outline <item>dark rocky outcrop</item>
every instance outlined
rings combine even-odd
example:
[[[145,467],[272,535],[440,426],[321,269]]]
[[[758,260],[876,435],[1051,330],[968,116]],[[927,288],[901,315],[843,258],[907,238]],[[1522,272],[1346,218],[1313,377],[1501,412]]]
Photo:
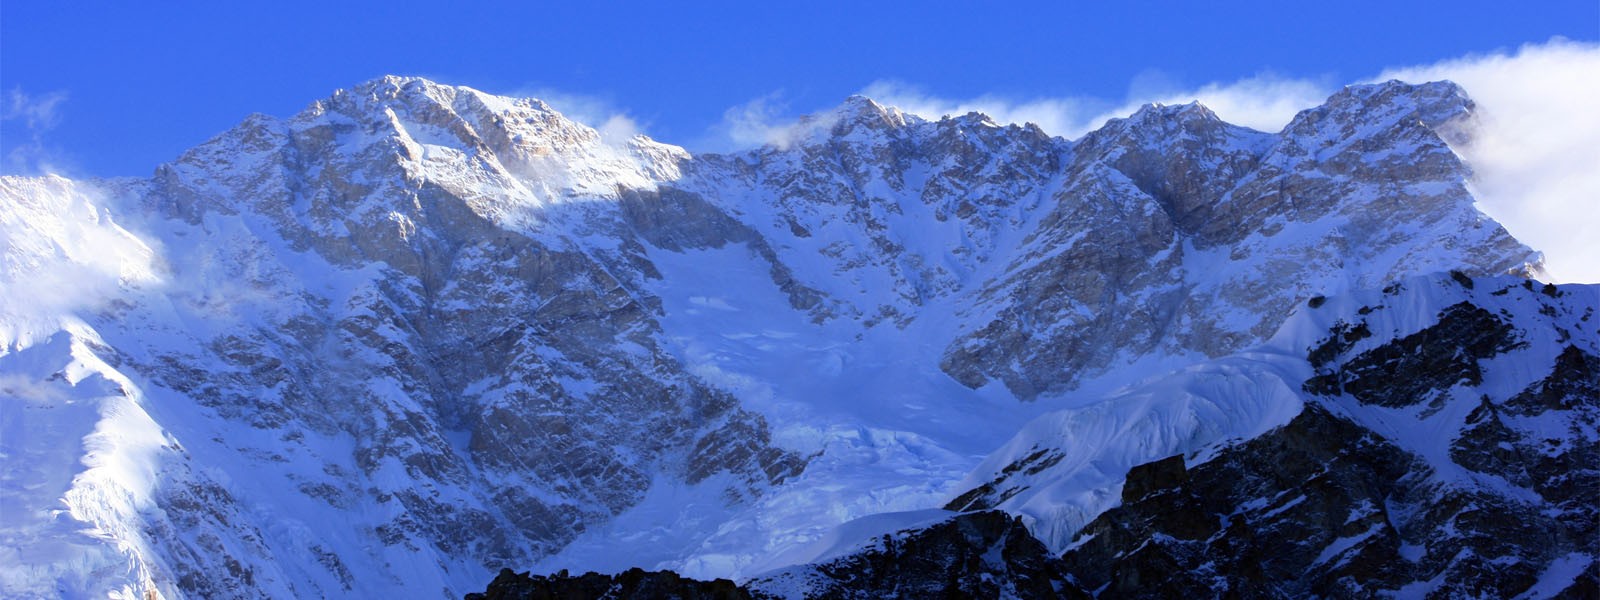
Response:
[[[673,571],[646,571],[635,568],[616,575],[607,575],[591,572],[578,576],[570,576],[565,570],[550,576],[529,575],[504,568],[483,593],[466,594],[466,600],[589,600],[612,599],[669,600],[748,600],[753,597],[747,590],[726,579],[704,581],[681,577]]]
[[[1353,396],[1361,403],[1392,407],[1408,406],[1432,399],[1434,392],[1443,391],[1457,384],[1477,385],[1482,382],[1482,371],[1478,362],[1516,347],[1519,342],[1516,332],[1510,325],[1483,308],[1464,302],[1441,311],[1435,325],[1367,351],[1345,362],[1336,370],[1320,369],[1319,375],[1306,383],[1305,390],[1325,395],[1342,391]],[[1312,350],[1308,358],[1319,369],[1369,334],[1364,323],[1337,329],[1324,342]]]
[[[810,599],[961,598],[1087,599],[1092,598],[1068,577],[1061,561],[1027,531],[1021,520],[998,510],[963,514],[930,527],[884,535],[856,553],[819,564],[796,567],[737,585],[725,578],[707,582],[682,577],[671,571],[650,572],[635,568],[616,575],[589,573],[575,577],[564,571],[547,577],[503,569],[484,593],[467,594],[467,600],[523,600],[656,599],[733,600],[802,597]]]
[[[1600,413],[1600,365],[1594,333],[1584,331],[1593,307],[1529,283],[1475,296],[1488,282],[1452,276],[1465,299],[1439,310],[1435,323],[1408,334],[1377,340],[1373,331],[1392,331],[1394,307],[1366,306],[1334,322],[1324,338],[1307,348],[1307,361],[1317,373],[1303,387],[1314,395],[1290,423],[1190,465],[1178,456],[1132,469],[1123,488],[1123,505],[1102,514],[1083,529],[1062,557],[1068,571],[1083,587],[1114,597],[1359,598],[1398,594],[1432,598],[1595,597],[1600,563],[1600,450],[1595,429]],[[1385,292],[1385,302],[1401,303],[1398,284]]]
[[[821,599],[920,598],[1091,598],[1067,577],[1060,561],[1051,555],[1044,545],[1030,534],[1020,519],[996,510],[964,514],[928,528],[886,535],[861,552],[817,565],[798,568],[748,583],[755,591],[783,589],[790,584],[803,581],[806,598]]]
[[[1039,449],[1006,466],[996,478],[962,494],[944,506],[945,510],[960,511],[970,511],[990,509],[1026,488],[1006,485],[1014,474],[1031,475],[1057,465],[1064,456],[1058,450],[1046,449]]]
[[[1167,478],[1170,488],[1148,490],[1090,523],[1063,557],[1068,572],[1086,587],[1108,597],[1362,598],[1383,595],[1411,585],[1431,586],[1427,597],[1512,597],[1529,590],[1553,564],[1584,552],[1593,554],[1600,545],[1575,525],[1552,516],[1540,506],[1473,489],[1441,483],[1425,462],[1354,423],[1317,406],[1310,406],[1288,425],[1188,470],[1188,479]],[[1569,584],[1580,598],[1583,579]]]

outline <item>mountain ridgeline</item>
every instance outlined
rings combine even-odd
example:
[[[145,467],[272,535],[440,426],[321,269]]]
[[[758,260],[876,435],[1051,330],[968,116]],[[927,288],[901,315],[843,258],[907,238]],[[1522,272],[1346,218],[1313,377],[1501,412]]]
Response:
[[[140,179],[0,178],[0,393],[4,414],[4,596],[315,597],[612,594],[736,597],[1317,595],[1585,597],[1596,589],[1598,305],[1595,286],[1539,284],[1540,256],[1475,209],[1466,166],[1450,148],[1471,136],[1474,104],[1454,83],[1351,85],[1272,134],[1230,125],[1201,105],[1148,106],[1073,141],[974,114],[929,120],[859,97],[793,125],[781,143],[728,154],[696,154],[642,137],[611,139],[544,104],[411,78],[384,77],[335,93],[287,119],[256,115]],[[526,570],[618,572],[616,576],[517,576]]]

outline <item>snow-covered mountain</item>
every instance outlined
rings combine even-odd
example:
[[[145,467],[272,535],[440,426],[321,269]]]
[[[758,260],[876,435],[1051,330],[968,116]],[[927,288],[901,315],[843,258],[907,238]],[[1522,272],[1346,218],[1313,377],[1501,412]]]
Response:
[[[455,596],[482,589],[500,567],[616,571],[635,566],[769,583],[765,589],[803,593],[802,565],[847,559],[884,534],[946,522],[952,511],[997,508],[1019,516],[1049,555],[1089,551],[1078,533],[1143,500],[1127,498],[1129,469],[1181,454],[1194,474],[1318,410],[1377,431],[1453,490],[1466,485],[1415,432],[1458,432],[1462,386],[1440,381],[1428,416],[1363,400],[1393,366],[1370,357],[1380,345],[1428,328],[1443,300],[1461,294],[1515,325],[1551,310],[1573,348],[1595,355],[1596,326],[1578,318],[1594,292],[1578,286],[1564,305],[1529,301],[1507,274],[1538,276],[1539,257],[1474,208],[1466,168],[1448,146],[1471,133],[1472,103],[1453,83],[1352,85],[1274,134],[1227,125],[1201,105],[1151,106],[1071,142],[974,114],[931,121],[858,97],[796,126],[788,143],[729,155],[698,155],[641,137],[610,141],[538,100],[505,98],[413,78],[386,77],[335,93],[288,120],[256,115],[142,179],[72,181],[55,177],[1,179],[0,452],[4,453],[0,586],[8,596]],[[1541,337],[1509,340],[1472,384],[1498,404],[1547,374],[1560,350]],[[1384,304],[1365,337],[1306,358],[1307,336],[1355,332],[1354,306]],[[1593,441],[1592,412],[1564,409],[1529,422],[1591,423],[1564,443]],[[1481,471],[1503,478],[1528,457],[1487,451]],[[1494,493],[1531,506],[1525,483],[1510,479]],[[1010,519],[976,519],[962,531],[1005,532]],[[1444,292],[1450,270],[1478,288]],[[1393,284],[1430,291],[1368,298]],[[1589,549],[1561,546],[1577,570]]]
[[[1240,353],[1196,364],[1084,406],[1039,417],[974,471],[967,491],[927,524],[858,539],[852,548],[749,581],[751,589],[779,596],[829,594],[833,597],[930,596],[953,591],[968,597],[1592,597],[1600,586],[1600,379],[1600,285],[1541,285],[1514,277],[1472,278],[1457,272],[1403,279],[1383,289],[1312,299],[1293,313],[1269,342]]]

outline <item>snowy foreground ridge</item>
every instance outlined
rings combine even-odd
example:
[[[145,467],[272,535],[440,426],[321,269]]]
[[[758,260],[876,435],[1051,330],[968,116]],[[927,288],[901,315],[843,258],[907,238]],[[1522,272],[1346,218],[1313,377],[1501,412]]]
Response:
[[[644,138],[610,140],[541,102],[390,76],[334,93],[286,120],[257,114],[141,179],[0,178],[0,597],[456,597],[483,590],[499,569],[618,572],[631,567],[734,579],[757,593],[784,597],[918,589],[909,571],[886,588],[882,563],[920,550],[945,561],[957,547],[988,557],[962,592],[983,595],[1197,593],[1551,596],[1596,585],[1597,286],[1538,284],[1540,256],[1475,209],[1465,166],[1450,148],[1473,135],[1473,102],[1453,83],[1352,85],[1272,134],[1229,125],[1201,105],[1149,106],[1073,141],[971,114],[931,121],[858,97],[798,125],[786,145],[706,156]],[[1260,583],[1229,570],[1246,550],[1289,560]],[[1505,546],[1514,521],[1551,533],[1542,542]],[[1199,533],[1150,514],[1244,527]],[[1195,579],[1157,578],[1154,565],[1179,565]],[[1350,453],[1306,440],[1345,440]]]

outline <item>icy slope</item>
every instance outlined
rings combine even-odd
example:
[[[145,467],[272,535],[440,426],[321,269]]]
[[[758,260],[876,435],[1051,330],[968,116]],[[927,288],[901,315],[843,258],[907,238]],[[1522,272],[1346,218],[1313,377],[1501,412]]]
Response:
[[[966,491],[946,506],[952,510],[1002,509],[1029,517],[1034,534],[1058,551],[1085,523],[1118,502],[1121,483],[1129,468],[1176,454],[1192,454],[1230,440],[1250,439],[1290,421],[1303,405],[1296,385],[1309,374],[1297,355],[1266,348],[1199,364],[1084,407],[1064,410],[1036,419],[968,475],[960,488]]]

